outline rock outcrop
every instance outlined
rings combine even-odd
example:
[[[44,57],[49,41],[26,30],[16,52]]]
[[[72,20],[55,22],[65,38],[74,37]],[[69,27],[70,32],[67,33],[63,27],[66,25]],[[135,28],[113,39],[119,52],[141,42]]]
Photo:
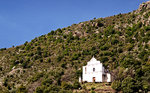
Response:
[[[150,1],[147,1],[147,2],[140,4],[139,9],[137,11],[138,13],[141,12],[146,9],[146,10],[149,9],[150,9]]]

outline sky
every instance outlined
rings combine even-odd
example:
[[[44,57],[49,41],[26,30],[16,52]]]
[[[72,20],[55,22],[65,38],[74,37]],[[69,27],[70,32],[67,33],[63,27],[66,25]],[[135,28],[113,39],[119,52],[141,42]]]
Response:
[[[90,20],[94,18],[99,18],[103,17],[112,16],[121,13],[127,13],[137,9],[142,2],[145,2],[149,0],[0,0],[0,48],[9,48],[13,46],[17,46],[22,44],[26,41],[30,42],[33,39],[40,36],[48,33],[52,30],[55,30],[59,28],[63,28],[69,26],[73,24],[77,24],[77,23]]]

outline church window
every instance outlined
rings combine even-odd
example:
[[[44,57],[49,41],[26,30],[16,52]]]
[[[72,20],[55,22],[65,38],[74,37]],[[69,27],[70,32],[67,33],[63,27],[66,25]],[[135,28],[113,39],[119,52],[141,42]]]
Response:
[[[93,68],[93,72],[95,72],[95,68]]]

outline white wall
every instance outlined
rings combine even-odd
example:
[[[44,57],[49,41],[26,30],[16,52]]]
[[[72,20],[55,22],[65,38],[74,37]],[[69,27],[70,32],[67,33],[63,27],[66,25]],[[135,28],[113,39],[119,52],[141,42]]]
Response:
[[[111,82],[111,77],[110,73],[107,73],[107,82]]]
[[[111,76],[108,72],[107,74],[104,72],[104,68],[101,62],[100,64],[100,61],[97,61],[94,57],[86,64],[88,65],[84,66],[83,66],[82,70],[83,68],[82,79],[83,81],[92,82],[93,82],[93,77],[95,77],[95,82],[102,82],[103,81],[102,78],[103,74],[106,74],[107,78],[108,78],[107,81],[107,82],[111,82]],[[95,68],[95,71],[93,71],[93,68]]]
[[[98,61],[94,58],[93,58],[88,62],[87,66],[83,66],[83,74],[82,78],[83,76],[83,81],[92,82],[93,82],[93,77],[95,77],[95,82],[102,82],[102,73],[104,72],[102,64],[101,65],[100,61]],[[93,68],[95,68],[95,71],[93,71]]]

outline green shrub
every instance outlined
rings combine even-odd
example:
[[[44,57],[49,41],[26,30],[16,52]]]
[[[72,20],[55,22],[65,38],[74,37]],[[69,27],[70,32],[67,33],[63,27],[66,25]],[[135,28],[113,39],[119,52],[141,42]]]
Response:
[[[112,56],[112,52],[108,51],[104,51],[106,52],[103,52],[104,56]]]
[[[122,82],[121,88],[122,86],[122,91],[125,93],[134,93],[138,91],[138,88],[136,88],[135,81],[134,79],[130,77],[126,77]]]
[[[21,85],[17,90],[17,92],[15,93],[27,93],[27,90],[25,86]]]
[[[93,89],[91,92],[92,93],[96,93]]]
[[[47,62],[50,63],[51,61],[50,57],[49,59],[48,57]]]
[[[37,48],[37,51],[41,51],[41,47],[39,45]]]
[[[1,48],[0,51],[6,50],[6,48]]]
[[[114,31],[113,26],[109,26],[105,29],[104,30],[105,36],[109,36],[110,35],[115,34],[115,29]]]
[[[42,81],[42,85],[50,86],[53,82],[53,80],[52,80],[48,78],[49,79],[46,79]]]
[[[91,87],[91,90],[95,90],[95,87]]]
[[[43,77],[43,73],[38,73],[34,75],[31,79],[32,82],[34,82],[38,80],[42,77]]]
[[[112,82],[111,87],[116,90],[118,91],[121,90],[121,82],[118,80],[116,80]]]
[[[22,65],[23,68],[27,68],[28,66],[28,62],[23,62]]]
[[[27,46],[26,44],[25,50],[28,50],[26,51],[30,50],[31,46],[28,44]]]
[[[44,51],[43,55],[44,57],[48,57],[48,55],[47,51]]]
[[[28,43],[28,41],[27,41],[24,43],[25,47]]]
[[[64,56],[63,55],[59,55],[57,58],[57,61],[60,62],[63,58]]]
[[[146,92],[148,92],[150,89],[150,84],[146,81],[144,80],[142,83],[142,89]]]
[[[66,65],[66,63],[62,63],[61,66],[62,68],[66,68],[67,63]]]
[[[44,89],[41,87],[37,87],[35,91],[35,93],[43,93]]]
[[[98,28],[99,27],[101,27],[105,25],[99,21],[97,23]]]
[[[85,49],[87,50],[83,50],[82,55],[90,55],[91,54],[89,50]]]
[[[76,76],[79,77],[83,76],[82,75],[82,70],[77,70],[76,72]]]
[[[8,79],[6,77],[4,80],[3,86],[7,87],[8,85]]]
[[[102,57],[101,60],[102,63],[107,62],[109,60],[108,57]]]
[[[67,90],[72,89],[72,85],[64,81],[61,83],[61,88]]]
[[[120,42],[116,39],[113,39],[111,43],[112,43],[112,45],[118,44]]]
[[[100,49],[103,50],[108,50],[109,48],[109,46],[107,45],[103,45],[105,46],[101,46]]]
[[[79,82],[77,81],[76,80],[73,84],[73,88],[76,89],[80,88],[81,86]]]
[[[0,65],[0,71],[2,71],[2,67]]]
[[[72,60],[77,60],[80,56],[80,54],[73,54]]]

